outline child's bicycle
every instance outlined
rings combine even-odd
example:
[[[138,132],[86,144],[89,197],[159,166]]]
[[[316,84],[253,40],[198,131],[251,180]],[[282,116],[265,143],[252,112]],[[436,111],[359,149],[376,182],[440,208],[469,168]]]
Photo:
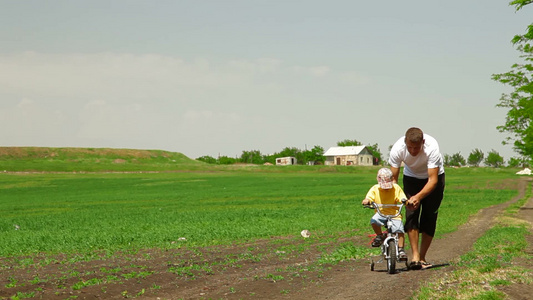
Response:
[[[407,199],[402,199],[402,204],[382,204],[372,203],[368,205],[362,205],[366,208],[370,208],[375,209],[378,214],[383,217],[387,219],[386,226],[385,224],[386,232],[386,237],[383,242],[381,246],[381,259],[376,263],[380,263],[386,260],[387,262],[387,272],[390,274],[394,274],[396,271],[396,263],[404,261],[407,268],[408,266],[407,258],[403,259],[399,258],[398,233],[392,233],[392,219],[400,215],[403,207],[407,201]],[[381,209],[389,207],[398,207],[398,212],[394,215],[386,215],[381,212]],[[374,271],[375,264],[373,258],[371,261],[371,271]]]

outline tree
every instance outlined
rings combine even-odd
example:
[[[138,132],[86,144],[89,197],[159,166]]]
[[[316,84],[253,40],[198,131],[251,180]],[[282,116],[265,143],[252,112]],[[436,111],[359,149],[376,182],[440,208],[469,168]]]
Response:
[[[264,155],[263,157],[264,163],[266,163],[275,164],[276,160],[276,157],[278,157],[276,153],[274,154],[268,155]]]
[[[517,11],[521,9],[524,6],[533,3],[533,0],[515,0],[510,2],[510,5],[514,5],[515,6]]]
[[[217,160],[213,157],[209,156],[205,155],[207,156],[202,156],[196,159],[196,160],[211,164],[216,164],[217,162]]]
[[[496,151],[494,150],[490,150],[492,151],[488,152],[488,155],[484,162],[487,166],[495,167],[497,168],[503,166],[504,162],[504,158]]]
[[[243,151],[240,158],[241,162],[245,163],[256,164],[262,164],[264,163],[263,156],[259,150],[253,150],[249,151]]]
[[[479,166],[483,160],[484,156],[484,154],[480,149],[476,148],[469,154],[468,159],[468,164],[472,166],[479,167]]]
[[[457,167],[466,165],[466,163],[464,157],[459,153],[461,152],[458,152],[450,156],[445,154],[445,164],[450,165],[448,166],[453,166]],[[447,159],[446,160],[446,155],[447,157]]]
[[[235,164],[237,161],[237,159],[231,157],[225,156],[220,156],[218,159],[218,163],[224,165]]]
[[[325,152],[323,147],[316,145],[310,150],[308,150],[304,151],[304,155],[306,163],[307,162],[312,161],[316,163],[324,163],[325,159],[324,152]]]
[[[350,146],[361,146],[362,144],[362,143],[354,139],[354,140],[345,139],[345,140],[338,142],[337,141],[337,146],[341,147]]]
[[[518,168],[520,165],[520,160],[518,158],[514,157],[510,158],[508,162],[508,166],[514,168]]]
[[[508,164],[509,167],[515,167],[513,168],[522,167],[528,167],[530,166],[530,162],[528,158],[522,157],[516,158],[518,157],[513,157],[509,159]]]
[[[382,162],[382,155],[379,148],[378,144],[376,143],[377,144],[367,146],[372,153],[374,157],[375,160],[377,160],[376,162],[379,166]]]
[[[502,143],[507,144],[512,143],[515,151],[524,156],[533,158],[533,125],[531,121],[533,118],[533,35],[533,24],[529,24],[526,33],[522,35],[516,35],[511,41],[512,43],[520,53],[525,62],[514,64],[510,72],[499,74],[493,74],[492,79],[506,85],[511,86],[515,90],[507,94],[503,94],[497,107],[505,108],[509,109],[506,116],[505,124],[497,127],[500,132],[511,134]],[[510,5],[514,5],[517,11],[521,9],[526,5],[531,4],[533,0],[516,0],[510,2]]]

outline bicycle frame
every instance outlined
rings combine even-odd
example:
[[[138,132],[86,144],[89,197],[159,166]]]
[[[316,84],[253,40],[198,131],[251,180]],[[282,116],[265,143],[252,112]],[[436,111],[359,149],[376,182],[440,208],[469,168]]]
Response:
[[[386,223],[384,225],[387,231],[387,235],[383,242],[381,246],[381,254],[382,258],[377,262],[379,263],[386,259],[387,263],[387,270],[389,274],[395,273],[396,269],[396,262],[401,260],[399,258],[398,233],[392,233],[392,220],[396,217],[400,215],[403,207],[407,201],[407,199],[402,199],[402,204],[378,204],[373,202],[369,205],[364,207],[374,208],[377,213],[382,217],[386,219]],[[397,213],[393,215],[387,215],[382,212],[382,209],[391,207],[398,208]],[[371,266],[371,270],[374,271],[374,263],[372,260]],[[390,245],[388,244],[393,244],[394,248],[389,250]]]

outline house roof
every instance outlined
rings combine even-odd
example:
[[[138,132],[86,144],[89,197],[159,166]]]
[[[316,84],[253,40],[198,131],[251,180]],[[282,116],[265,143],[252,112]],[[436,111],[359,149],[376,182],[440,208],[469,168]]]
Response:
[[[324,156],[333,156],[354,155],[358,155],[367,147],[364,145],[360,146],[356,146],[336,147],[330,147],[324,154]]]

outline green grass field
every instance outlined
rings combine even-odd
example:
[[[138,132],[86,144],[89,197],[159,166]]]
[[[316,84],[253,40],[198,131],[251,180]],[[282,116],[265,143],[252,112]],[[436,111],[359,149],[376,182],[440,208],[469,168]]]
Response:
[[[38,253],[87,253],[95,250],[110,251],[158,247],[166,248],[236,243],[275,236],[298,236],[303,229],[308,229],[316,236],[350,232],[361,235],[370,233],[369,218],[373,212],[361,208],[360,202],[373,184],[378,167],[346,167],[342,168],[301,166],[278,167],[274,166],[228,167],[194,164],[195,170],[149,173],[151,167],[128,169],[139,173],[0,173],[0,256],[14,256]],[[438,235],[453,231],[481,208],[507,201],[516,195],[518,191],[501,184],[507,180],[516,179],[515,170],[479,168],[447,170],[447,185],[438,223]],[[71,166],[63,170],[77,169]],[[162,166],[155,171],[162,171]]]

